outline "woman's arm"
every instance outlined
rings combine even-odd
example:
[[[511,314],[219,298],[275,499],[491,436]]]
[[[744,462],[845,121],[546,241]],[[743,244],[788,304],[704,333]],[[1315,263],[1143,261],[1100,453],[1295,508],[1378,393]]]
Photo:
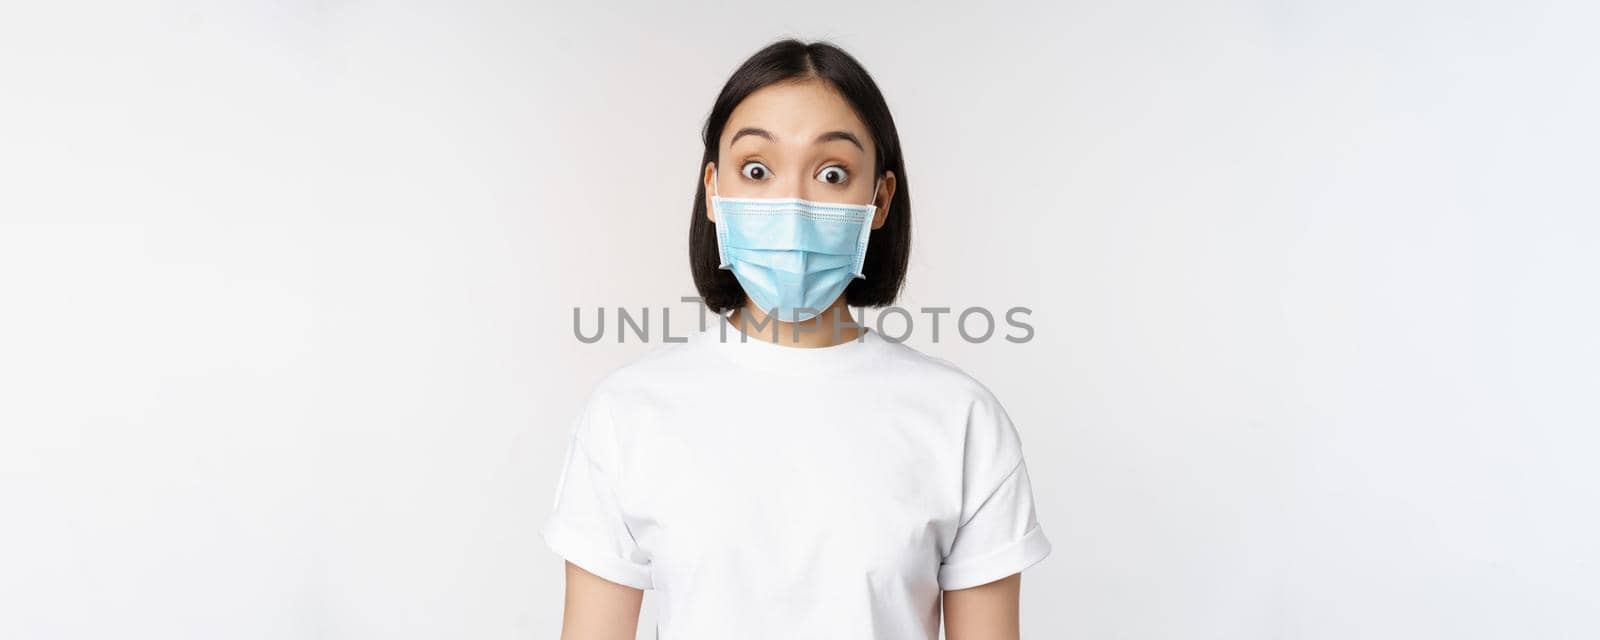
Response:
[[[943,592],[944,627],[946,640],[1020,640],[1019,601],[1021,573],[1017,573],[1005,578],[974,587]]]
[[[569,561],[566,565],[566,592],[561,640],[635,640],[637,632],[638,621],[643,594],[642,590],[608,581],[581,568]]]

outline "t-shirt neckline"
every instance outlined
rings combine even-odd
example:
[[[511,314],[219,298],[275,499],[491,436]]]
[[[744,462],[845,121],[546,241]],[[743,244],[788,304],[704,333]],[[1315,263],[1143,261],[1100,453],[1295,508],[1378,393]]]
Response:
[[[799,347],[769,342],[758,337],[745,335],[724,316],[717,316],[712,324],[695,335],[695,339],[731,362],[757,369],[781,373],[798,374],[833,372],[860,366],[870,361],[872,355],[880,349],[883,343],[882,336],[864,325],[859,336],[836,345],[821,347]],[[752,332],[770,333],[773,329],[769,326],[763,329],[750,327]],[[780,325],[779,332],[792,330]]]

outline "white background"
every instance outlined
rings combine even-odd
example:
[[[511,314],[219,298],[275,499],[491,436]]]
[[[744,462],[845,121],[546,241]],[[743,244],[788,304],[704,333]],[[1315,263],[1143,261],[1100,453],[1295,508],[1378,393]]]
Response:
[[[7,3],[0,16],[0,638],[552,638],[560,622],[561,563],[535,535],[550,507],[569,421],[597,377],[649,348],[634,341],[581,345],[572,335],[572,308],[672,306],[682,327],[692,315],[685,243],[703,120],[721,84],[742,59],[776,37],[831,38],[859,57],[885,91],[904,141],[917,230],[904,306],[1031,306],[1034,342],[912,341],[965,367],[996,392],[1020,427],[1053,555],[1023,575],[1024,633],[1036,639],[1600,638],[1600,338],[1596,9],[1582,2],[1132,2],[1043,7],[809,2],[762,9],[750,4],[434,3],[276,1],[254,3]]]

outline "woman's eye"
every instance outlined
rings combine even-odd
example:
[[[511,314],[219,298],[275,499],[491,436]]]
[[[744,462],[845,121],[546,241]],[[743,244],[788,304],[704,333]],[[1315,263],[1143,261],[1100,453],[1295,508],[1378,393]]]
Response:
[[[741,169],[742,175],[748,179],[757,180],[765,179],[770,174],[770,170],[759,162],[752,161],[744,164]]]
[[[826,167],[819,171],[816,177],[823,182],[831,184],[840,184],[844,183],[848,176],[844,168],[837,165]]]

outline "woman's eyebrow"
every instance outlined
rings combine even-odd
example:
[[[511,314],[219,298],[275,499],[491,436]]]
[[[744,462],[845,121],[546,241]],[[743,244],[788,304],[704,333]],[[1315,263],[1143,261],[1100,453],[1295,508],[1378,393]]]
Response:
[[[744,127],[737,131],[730,140],[729,145],[730,147],[743,136],[748,135],[753,135],[767,139],[769,141],[775,141],[774,136],[769,132],[763,129],[754,127]]]
[[[857,146],[860,150],[865,151],[864,147],[857,137],[848,131],[838,130],[824,133],[818,136],[815,142],[820,143],[836,140],[846,140]]]
[[[863,151],[865,151],[864,147],[858,138],[850,132],[841,130],[836,130],[823,133],[816,138],[815,142],[819,144],[835,140],[842,140],[849,141]],[[754,135],[775,142],[776,138],[769,131],[756,127],[743,127],[736,132],[729,142],[730,147],[744,135]]]

